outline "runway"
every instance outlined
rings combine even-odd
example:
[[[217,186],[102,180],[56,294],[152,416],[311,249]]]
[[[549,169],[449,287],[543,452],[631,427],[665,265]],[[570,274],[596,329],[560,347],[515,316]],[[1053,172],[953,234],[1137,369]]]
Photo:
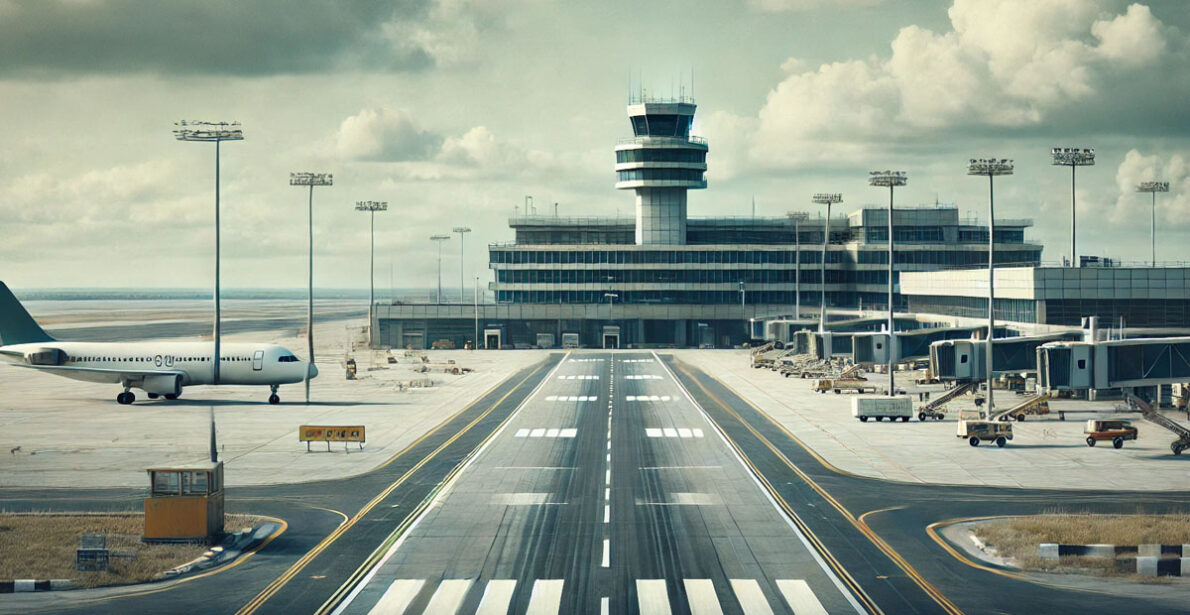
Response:
[[[1064,512],[1187,512],[1190,498],[1185,492],[1062,491],[901,483],[853,476],[828,465],[784,428],[711,376],[663,354],[620,351],[559,354],[508,379],[373,472],[350,479],[228,489],[228,511],[271,515],[289,522],[289,530],[243,565],[177,584],[159,584],[133,589],[8,596],[0,604],[4,612],[68,612],[371,613],[951,613],[1184,612],[1185,593],[1134,586],[1128,594],[1091,587],[1061,587],[1010,570],[979,568],[954,556],[927,531],[928,526],[966,517]],[[10,510],[125,510],[139,507],[138,490],[26,490],[0,489],[0,507]],[[912,423],[871,428],[911,429]]]
[[[778,509],[661,362],[651,353],[571,354],[443,494],[336,613],[824,613],[863,612],[856,601]]]

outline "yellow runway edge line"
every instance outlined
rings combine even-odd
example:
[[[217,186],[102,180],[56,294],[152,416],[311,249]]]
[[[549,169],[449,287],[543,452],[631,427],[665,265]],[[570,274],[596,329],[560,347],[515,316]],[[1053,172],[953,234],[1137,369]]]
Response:
[[[435,449],[377,495],[349,520],[338,527],[250,601],[236,612],[236,615],[249,615],[258,609],[299,573],[318,555],[333,543],[396,489],[438,454],[467,432],[510,396],[543,367],[539,365],[483,413]],[[485,393],[430,431],[420,437],[388,460],[381,468],[390,464],[450,423],[456,418],[470,409],[487,396],[489,392]],[[500,386],[501,383],[494,386],[490,391]]]
[[[855,517],[850,511],[794,464],[767,439],[725,402],[707,389],[703,383],[683,367],[679,367],[683,374],[696,383],[703,393],[719,405],[742,425],[792,471],[829,503],[891,560],[924,591],[950,615],[963,615],[961,610],[923,577],[897,552],[864,523]],[[797,444],[818,460],[822,459],[760,409],[741,396],[743,401],[789,436]],[[789,510],[788,505],[761,476],[762,480],[782,505]],[[825,462],[824,467],[833,470],[837,470]],[[748,461],[754,472],[760,472]]]

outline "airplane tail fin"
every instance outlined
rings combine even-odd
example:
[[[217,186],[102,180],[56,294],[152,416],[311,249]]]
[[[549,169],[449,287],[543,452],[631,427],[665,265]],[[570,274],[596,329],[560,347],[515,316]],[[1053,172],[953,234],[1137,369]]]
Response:
[[[43,342],[54,340],[36,322],[4,283],[0,281],[0,345]]]

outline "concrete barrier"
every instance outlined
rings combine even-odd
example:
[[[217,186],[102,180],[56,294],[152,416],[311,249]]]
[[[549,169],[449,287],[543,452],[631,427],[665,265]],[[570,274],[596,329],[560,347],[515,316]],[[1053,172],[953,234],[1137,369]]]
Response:
[[[1055,543],[1043,543],[1039,545],[1039,557],[1042,559],[1055,561],[1059,559],[1059,545]]]

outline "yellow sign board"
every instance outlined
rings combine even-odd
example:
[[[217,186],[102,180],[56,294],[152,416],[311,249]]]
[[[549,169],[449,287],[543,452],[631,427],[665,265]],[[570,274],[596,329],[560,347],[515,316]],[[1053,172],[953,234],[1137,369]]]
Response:
[[[358,442],[363,443],[365,439],[365,427],[361,425],[357,426],[320,426],[304,425],[299,427],[299,442],[319,441],[334,442]]]

